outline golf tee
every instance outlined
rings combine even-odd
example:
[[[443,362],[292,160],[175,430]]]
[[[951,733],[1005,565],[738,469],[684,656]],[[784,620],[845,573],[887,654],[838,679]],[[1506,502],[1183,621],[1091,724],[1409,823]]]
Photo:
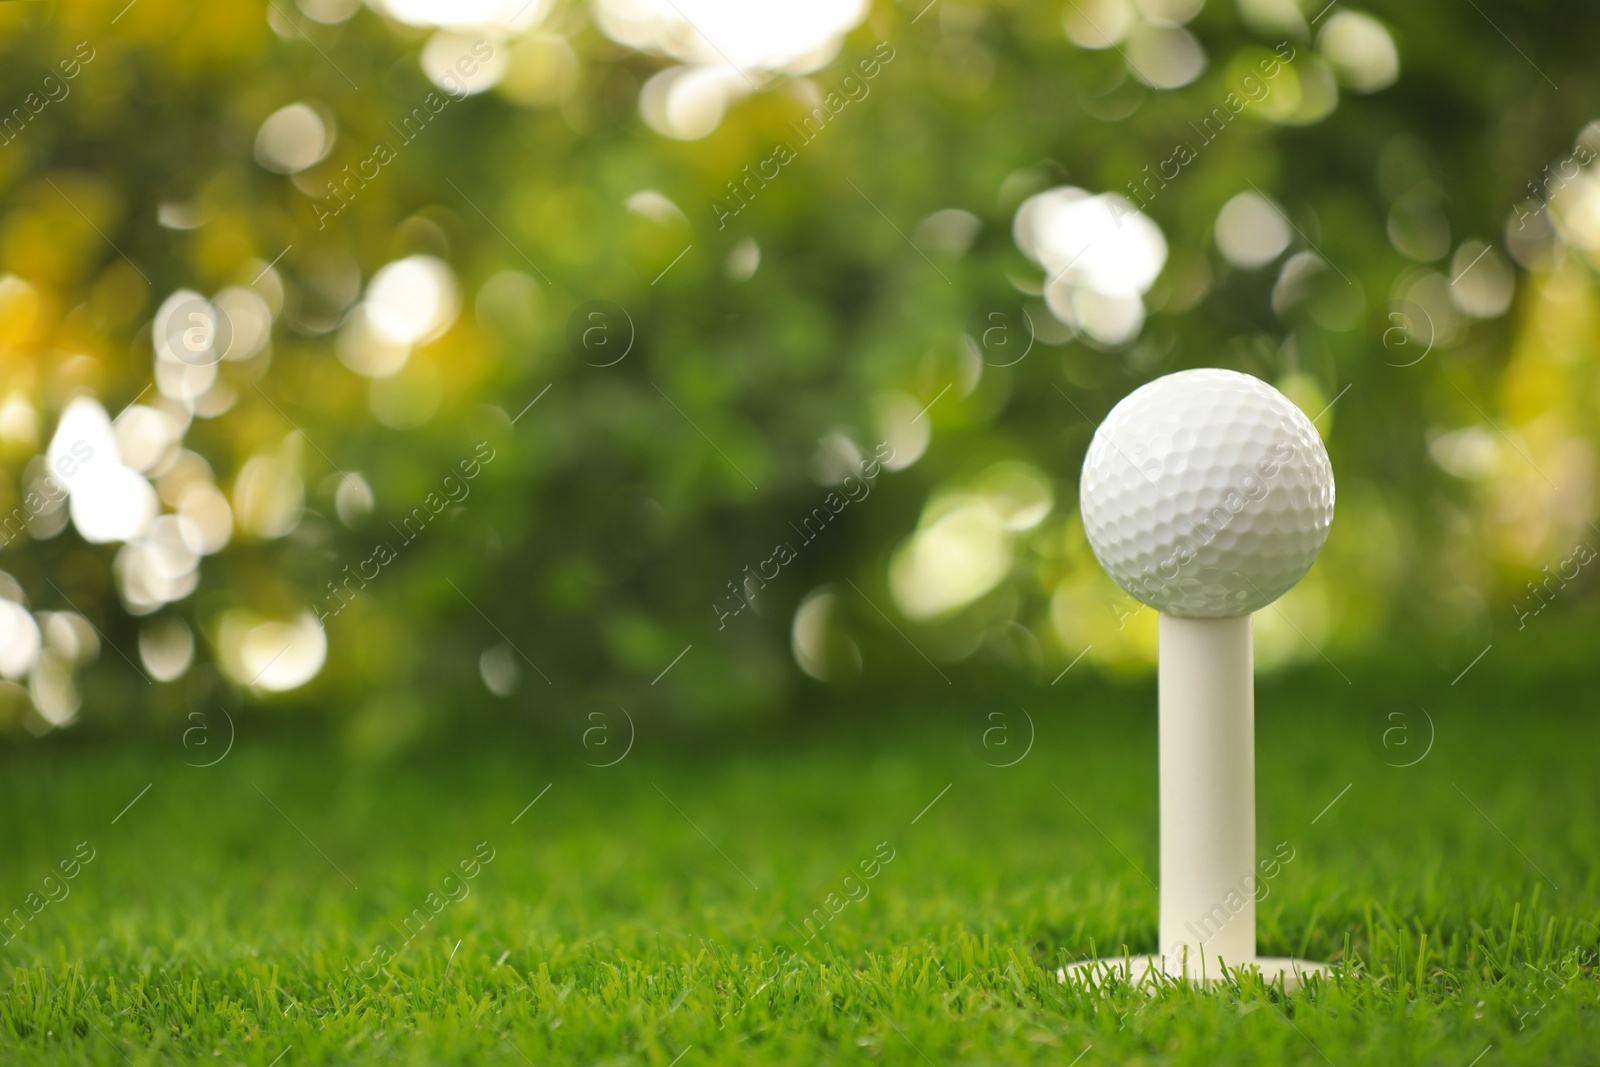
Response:
[[[1160,810],[1159,945],[1170,973],[1182,967],[1192,976],[1200,976],[1203,951],[1205,977],[1219,976],[1218,960],[1231,967],[1252,962],[1256,958],[1253,657],[1251,616],[1194,618],[1159,615],[1159,806]]]

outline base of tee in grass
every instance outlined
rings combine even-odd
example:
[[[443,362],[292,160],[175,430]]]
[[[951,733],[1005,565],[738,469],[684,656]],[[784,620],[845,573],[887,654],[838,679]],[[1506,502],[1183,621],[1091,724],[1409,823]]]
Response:
[[[1270,985],[1282,980],[1285,991],[1297,990],[1311,974],[1328,974],[1330,965],[1286,957],[1259,957],[1245,965],[1233,965],[1224,960],[1200,960],[1198,964],[1157,955],[1132,955],[1124,957],[1093,959],[1072,964],[1058,970],[1058,977],[1062,982],[1071,981],[1087,984],[1100,984],[1113,975],[1128,983],[1143,987],[1158,987],[1166,979],[1187,981],[1204,985],[1237,982],[1240,971],[1256,971]]]

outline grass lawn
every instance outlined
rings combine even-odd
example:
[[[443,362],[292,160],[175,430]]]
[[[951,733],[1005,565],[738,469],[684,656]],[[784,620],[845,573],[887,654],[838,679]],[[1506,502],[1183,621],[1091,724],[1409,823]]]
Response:
[[[10,913],[0,1000],[0,1063],[308,1063],[921,1064],[1351,1064],[1600,1064],[1600,888],[1594,853],[1600,838],[1600,724],[1574,701],[1479,688],[1430,707],[1438,739],[1424,760],[1400,769],[1422,746],[1382,748],[1383,718],[1321,678],[1261,691],[1258,718],[1259,851],[1292,851],[1260,905],[1260,952],[1337,962],[1335,977],[1289,995],[1253,984],[1217,990],[1080,990],[1057,983],[1055,967],[1098,949],[1153,949],[1157,920],[1154,688],[1043,696],[1030,704],[1037,743],[1014,767],[986,766],[1020,755],[1028,726],[1010,704],[1010,747],[978,742],[992,720],[936,715],[830,715],[793,732],[664,741],[643,724],[633,752],[611,768],[586,767],[575,736],[437,747],[380,765],[342,759],[337,740],[270,733],[247,718],[227,759],[200,770],[184,749],[59,741],[0,753],[0,898]]]

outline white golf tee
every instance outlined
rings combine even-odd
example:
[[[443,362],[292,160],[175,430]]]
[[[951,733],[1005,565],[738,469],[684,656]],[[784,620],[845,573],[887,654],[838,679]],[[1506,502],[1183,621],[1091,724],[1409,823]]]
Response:
[[[1156,974],[1214,983],[1225,979],[1224,969],[1257,968],[1269,983],[1281,979],[1286,989],[1298,988],[1306,974],[1327,972],[1327,965],[1295,959],[1256,956],[1256,898],[1253,651],[1252,616],[1194,618],[1159,615],[1158,716],[1160,839],[1159,878],[1159,952],[1146,956],[1109,957],[1068,965],[1060,976],[1096,977],[1111,971],[1139,984],[1149,984]]]
[[[1252,617],[1192,618],[1159,615],[1158,701],[1159,705],[1160,908],[1159,948],[1170,974],[1181,968],[1196,976],[1216,977],[1220,961],[1232,968],[1255,961],[1255,833]]]
[[[1159,612],[1159,941],[1155,954],[1086,960],[1063,968],[1062,979],[1115,972],[1141,984],[1162,975],[1206,982],[1226,981],[1226,971],[1249,969],[1293,989],[1307,973],[1327,972],[1325,964],[1256,956],[1255,778],[1252,613],[1282,597],[1308,572],[1325,542],[1333,517],[1335,489],[1332,467],[1317,427],[1294,402],[1270,385],[1248,374],[1216,368],[1195,368],[1166,375],[1140,387],[1117,403],[1094,432],[1080,474],[1079,501],[1085,536],[1102,568],[1126,593]]]

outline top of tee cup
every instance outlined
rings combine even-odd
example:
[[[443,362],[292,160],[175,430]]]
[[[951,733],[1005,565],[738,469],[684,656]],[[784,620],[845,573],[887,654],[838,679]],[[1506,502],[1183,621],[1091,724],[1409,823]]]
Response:
[[[1130,595],[1165,614],[1192,617],[1225,617],[1249,614],[1277,600],[1305,575],[1324,545],[1334,512],[1334,479],[1326,450],[1311,420],[1281,392],[1249,374],[1219,369],[1193,369],[1169,374],[1140,387],[1117,404],[1094,433],[1080,480],[1080,507],[1088,542],[1107,573]]]

